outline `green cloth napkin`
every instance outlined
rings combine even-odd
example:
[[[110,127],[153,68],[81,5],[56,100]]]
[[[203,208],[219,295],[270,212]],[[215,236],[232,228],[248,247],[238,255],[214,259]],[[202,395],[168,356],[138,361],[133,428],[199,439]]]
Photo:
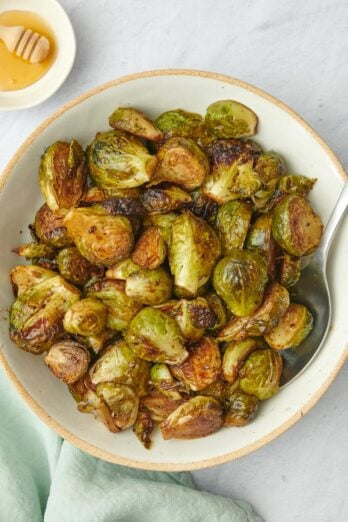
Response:
[[[65,442],[41,422],[31,411],[14,389],[0,367],[0,522],[117,522],[194,522],[203,521],[262,522],[261,518],[255,514],[249,504],[243,501],[237,501],[196,490],[190,473],[171,473],[142,471],[108,463],[92,457]]]

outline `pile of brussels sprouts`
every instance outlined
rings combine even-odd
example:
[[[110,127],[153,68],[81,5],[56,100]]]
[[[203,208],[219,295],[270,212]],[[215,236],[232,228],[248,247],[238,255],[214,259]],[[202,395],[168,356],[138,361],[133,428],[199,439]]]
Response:
[[[159,423],[164,439],[205,437],[223,426],[243,426],[254,418],[260,401],[271,397],[278,391],[282,368],[281,349],[296,348],[310,332],[314,318],[305,306],[290,302],[289,289],[300,277],[301,257],[313,253],[320,241],[323,225],[306,198],[316,180],[287,172],[284,162],[276,152],[266,152],[249,137],[255,134],[258,121],[254,112],[235,100],[213,102],[208,108],[205,117],[179,109],[165,112],[154,123],[136,108],[118,108],[109,118],[111,130],[98,133],[85,152],[77,141],[59,141],[49,146],[43,154],[39,169],[39,183],[46,202],[37,212],[31,229],[34,241],[14,250],[31,261],[30,265],[18,265],[10,272],[15,299],[10,312],[10,336],[17,346],[34,354],[46,352],[45,363],[62,382],[68,385],[80,411],[92,413],[113,433],[130,427],[147,449],[154,423]]]

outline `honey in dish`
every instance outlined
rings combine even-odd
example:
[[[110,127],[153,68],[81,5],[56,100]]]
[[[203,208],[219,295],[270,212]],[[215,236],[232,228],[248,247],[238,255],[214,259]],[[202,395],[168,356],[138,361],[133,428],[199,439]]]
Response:
[[[47,58],[43,62],[35,64],[31,64],[18,57],[14,54],[8,51],[4,43],[0,39],[0,91],[9,91],[18,90],[28,86],[39,80],[51,67],[56,57],[56,46],[53,32],[47,23],[38,15],[29,11],[18,11],[7,11],[0,13],[0,25],[15,26],[23,26],[32,30],[44,36],[49,40],[50,46],[50,51]]]

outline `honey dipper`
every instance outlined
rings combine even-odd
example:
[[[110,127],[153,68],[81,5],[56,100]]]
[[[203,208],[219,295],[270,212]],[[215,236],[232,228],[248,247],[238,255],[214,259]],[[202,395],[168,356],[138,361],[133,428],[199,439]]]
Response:
[[[0,25],[0,38],[4,43],[9,51],[16,54],[19,57],[33,64],[44,61],[48,56],[50,49],[50,45],[47,38],[29,29],[22,26],[8,26]]]

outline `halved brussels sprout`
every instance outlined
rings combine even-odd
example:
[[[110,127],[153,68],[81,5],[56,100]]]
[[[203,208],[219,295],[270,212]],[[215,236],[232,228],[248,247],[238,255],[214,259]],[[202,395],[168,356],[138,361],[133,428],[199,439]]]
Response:
[[[238,377],[238,374],[241,367],[246,358],[254,351],[258,348],[256,340],[251,338],[249,338],[239,342],[234,342],[228,343],[226,347],[223,355],[222,366],[222,370],[224,379],[230,383],[234,383]]]
[[[287,253],[296,256],[303,256],[314,252],[318,246],[320,242],[322,234],[323,226],[319,217],[314,211],[308,202],[303,197],[295,195],[290,195],[282,199],[275,208],[273,216],[272,232],[275,240]]]
[[[158,229],[155,227],[148,227],[143,233],[137,242],[131,257],[133,262],[143,269],[156,269],[163,263],[166,256],[167,248],[164,240]]]
[[[155,122],[158,128],[162,131],[165,140],[174,137],[190,138],[196,140],[200,138],[204,133],[204,120],[200,114],[190,112],[180,109],[166,111],[158,117]]]
[[[278,392],[280,379],[282,371],[282,358],[278,353],[270,349],[263,349],[261,350],[257,350],[250,354],[239,372],[240,381],[239,385],[242,391],[249,394],[254,395],[260,400],[268,399]]]
[[[124,384],[110,383],[102,383],[97,385],[96,392],[97,396],[107,405],[114,425],[120,430],[126,429],[134,425],[137,417],[139,403],[139,399],[132,387]]]
[[[35,218],[34,226],[33,226],[35,234],[40,241],[55,248],[60,248],[71,245],[73,243],[71,239],[68,235],[66,227],[64,223],[65,214],[61,212],[53,212],[46,203],[37,211]]]
[[[44,153],[41,160],[39,171],[39,181],[41,190],[50,209],[54,211],[60,209],[68,209],[78,205],[84,191],[86,180],[86,171],[83,150],[77,141],[73,140],[70,143],[58,141],[49,146]]]
[[[156,362],[164,362],[168,364],[178,364],[184,361],[189,353],[185,350],[183,337],[179,328],[176,322],[166,314],[157,309],[150,307],[146,307],[135,316],[130,323],[125,335],[125,339],[127,343],[135,352],[140,357],[146,360]]]
[[[186,386],[179,382],[174,379],[167,365],[163,363],[157,363],[152,366],[150,373],[150,383],[154,389],[160,392],[167,397],[173,400],[180,400],[182,397],[182,392],[186,393],[188,391]]]
[[[88,166],[92,181],[98,186],[107,189],[111,189],[115,188],[122,189],[127,189],[139,186],[151,180],[151,178],[156,165],[156,157],[152,156],[141,142],[134,136],[118,130],[108,131],[109,132],[98,133],[88,148],[87,153]]]
[[[257,160],[255,167],[256,172],[258,173],[262,182],[264,189],[270,191],[274,191],[280,179],[286,172],[286,167],[284,161],[278,154],[273,151],[269,151],[265,153],[262,153]]]
[[[232,100],[219,100],[208,106],[205,117],[205,121],[209,131],[218,138],[240,138],[254,135],[256,132],[258,121],[257,115],[249,108],[239,102]]]
[[[309,178],[301,175],[288,175],[281,178],[278,185],[278,189],[281,194],[295,194],[301,196],[306,197],[313,187],[317,180],[318,179],[313,178]]]
[[[189,194],[180,188],[174,185],[165,186],[159,185],[157,186],[145,189],[141,197],[142,202],[146,210],[151,214],[165,213],[179,209],[184,205],[191,202],[192,198]]]
[[[218,210],[216,220],[216,228],[219,234],[221,241],[223,252],[227,256],[231,250],[237,248],[243,248],[244,243],[250,224],[252,212],[251,206],[248,202],[239,200],[230,201],[221,205]]]
[[[90,279],[95,278],[102,277],[104,272],[101,268],[93,265],[84,257],[80,253],[76,247],[66,247],[59,251],[57,258],[58,268],[61,275],[70,282],[76,285],[85,285]]]
[[[149,216],[150,222],[155,226],[156,226],[163,238],[167,246],[169,246],[171,239],[171,231],[173,222],[177,219],[178,215],[173,212],[162,214],[157,214]]]
[[[217,342],[212,337],[205,337],[190,347],[189,351],[189,355],[185,361],[177,365],[171,366],[171,371],[175,378],[187,385],[194,391],[202,390],[219,378],[221,371],[221,358]]]
[[[209,279],[206,283],[199,287],[197,291],[194,296],[190,291],[189,291],[182,287],[181,287],[174,285],[174,289],[173,291],[174,297],[178,298],[179,299],[191,299],[194,297],[204,296],[207,292],[209,288]]]
[[[299,257],[291,256],[290,254],[284,253],[280,259],[279,276],[279,280],[281,284],[288,288],[296,284],[300,278],[301,274],[301,260]]]
[[[157,182],[166,181],[177,184],[185,190],[190,191],[195,189],[201,186],[209,172],[209,162],[204,152],[193,140],[185,138],[174,137],[165,142],[158,151],[157,156],[157,164],[153,179]]]
[[[313,327],[313,316],[304,305],[292,303],[281,318],[277,325],[264,336],[267,343],[274,349],[279,350],[297,347],[309,334]]]
[[[263,256],[267,264],[269,280],[274,280],[276,275],[276,265],[279,254],[279,248],[273,239],[272,228],[273,215],[270,212],[257,217],[250,227],[245,244],[245,249],[258,252],[262,256]]]
[[[231,319],[218,333],[217,337],[218,341],[241,341],[248,336],[258,336],[262,335],[275,327],[289,306],[290,302],[289,294],[285,287],[277,283],[273,283],[266,291],[264,300],[262,304],[253,315],[242,317],[236,317]]]
[[[137,199],[140,197],[141,191],[139,187],[127,188],[122,189],[116,188],[112,188],[104,189],[98,186],[90,186],[83,196],[80,202],[81,206],[87,206],[94,203],[100,203],[106,199],[115,198],[128,198]]]
[[[112,216],[103,214],[92,208],[78,208],[70,211],[65,218],[65,222],[69,235],[73,240],[82,256],[86,258],[89,262],[95,265],[105,265],[110,266],[128,257],[133,247],[133,233],[131,225],[128,219],[122,216]]]
[[[66,311],[74,303],[80,299],[80,292],[57,274],[55,277],[51,277],[23,291],[13,304],[10,311],[10,336],[13,342],[17,344],[20,348],[35,354],[41,353],[49,348],[53,343],[61,338],[64,333],[63,324],[63,318]]]
[[[212,397],[219,401],[222,405],[225,401],[226,387],[227,385],[225,381],[221,378],[220,378],[209,385],[205,388],[199,391],[199,395],[202,395]]]
[[[91,383],[95,386],[101,383],[108,382],[115,382],[121,384],[127,384],[132,386],[137,392],[139,396],[145,395],[149,376],[149,363],[137,357],[132,349],[127,344],[123,339],[108,347],[92,366],[89,372]]]
[[[186,291],[193,296],[197,295],[198,289],[204,285],[209,279],[212,271],[217,260],[220,256],[221,249],[218,237],[212,228],[202,219],[194,216],[188,213],[184,213],[175,220],[172,225],[172,237],[168,252],[169,263],[171,271],[174,277],[174,281],[176,286]]]
[[[227,317],[226,310],[222,301],[215,292],[210,292],[205,294],[204,298],[208,303],[210,307],[213,311],[215,315],[216,320],[213,326],[208,328],[213,331],[217,330],[223,326],[227,322]]]
[[[160,267],[152,270],[148,269],[142,269],[130,275],[126,280],[125,292],[127,296],[132,298],[145,305],[154,305],[162,303],[166,301],[170,298],[172,290],[172,280],[167,271],[164,268]]]
[[[165,440],[172,438],[185,439],[190,439],[204,437],[216,432],[221,426],[223,422],[223,411],[218,401],[212,397],[204,396],[196,396],[185,402],[169,415],[169,417],[163,422],[160,425],[162,435]]]
[[[111,279],[122,280],[126,280],[128,276],[140,270],[140,266],[134,263],[131,258],[127,258],[113,266],[108,269],[105,274],[106,278]]]
[[[124,108],[120,107],[114,111],[109,118],[109,125],[115,129],[118,129],[122,131],[126,131],[139,137],[147,139],[151,141],[157,141],[161,140],[163,136],[161,132],[149,118],[142,112],[133,108]]]
[[[149,411],[151,418],[154,422],[161,422],[167,419],[167,417],[181,405],[189,399],[188,395],[180,396],[182,395],[178,394],[178,398],[173,398],[173,395],[164,394],[162,390],[155,389],[150,391],[146,396],[141,399],[141,404]]]
[[[92,349],[95,354],[99,354],[103,349],[108,342],[114,338],[115,332],[106,328],[100,334],[85,336],[80,336],[75,334],[74,337],[78,342]]]
[[[28,259],[43,258],[50,259],[54,258],[56,253],[55,249],[48,245],[43,243],[32,242],[20,246],[20,247],[13,249],[13,252]]]
[[[185,203],[185,208],[191,212],[196,216],[204,219],[210,224],[214,226],[218,209],[218,204],[207,196],[202,192],[202,188],[199,188],[190,193],[192,201],[186,204]]]
[[[87,336],[97,335],[103,332],[106,326],[108,309],[100,300],[89,297],[75,303],[69,308],[65,314],[63,322],[64,329],[69,333],[89,337]]]
[[[253,395],[248,394],[240,390],[237,390],[228,396],[227,406],[224,417],[224,425],[228,427],[239,427],[244,426],[249,423],[255,418],[258,408],[259,402],[257,398]]]
[[[258,174],[254,169],[255,158],[259,155],[259,149],[253,142],[249,141],[245,142],[237,139],[231,139],[227,140],[215,140],[208,146],[207,150],[211,165],[211,172],[204,184],[203,189],[203,193],[218,203],[223,203],[233,200],[243,198],[249,198],[259,190],[262,185],[261,180]]]
[[[138,313],[142,306],[139,302],[126,295],[125,290],[125,285],[124,281],[104,279],[104,280],[96,282],[86,288],[86,295],[89,297],[93,297],[101,300],[106,305],[108,310],[107,327],[113,330],[120,331],[127,327],[132,318]]]
[[[90,359],[89,351],[83,346],[73,341],[65,340],[51,346],[45,358],[45,363],[55,376],[68,385],[80,380],[87,371]]]
[[[34,265],[20,265],[13,268],[10,273],[10,279],[14,294],[16,297],[21,298],[26,291],[35,286],[57,275],[56,273],[52,271],[45,268]]]
[[[152,441],[151,440],[151,434],[154,428],[154,424],[152,420],[150,412],[144,406],[140,405],[139,408],[137,418],[133,427],[133,432],[146,449],[150,449]]]
[[[234,315],[241,316],[249,315],[255,311],[262,302],[265,286],[267,282],[267,268],[264,260],[258,253],[236,249],[231,251],[229,256],[224,258],[219,261],[214,270],[213,279],[213,285],[217,293],[225,302],[230,310]]]

